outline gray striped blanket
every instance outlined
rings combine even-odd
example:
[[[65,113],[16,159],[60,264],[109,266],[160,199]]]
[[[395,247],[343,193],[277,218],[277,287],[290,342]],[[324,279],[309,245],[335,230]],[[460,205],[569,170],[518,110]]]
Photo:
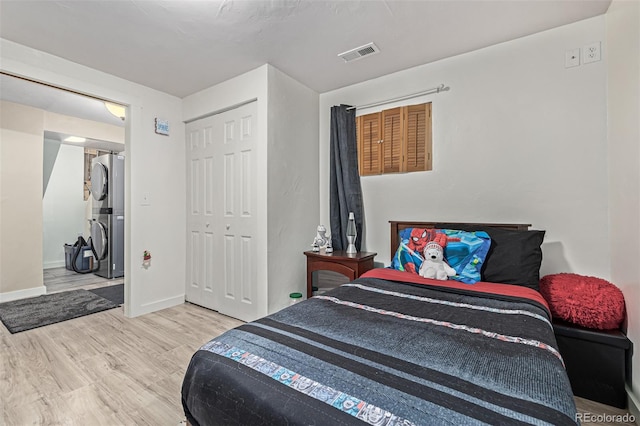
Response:
[[[573,396],[545,307],[538,302],[511,296],[491,296],[453,288],[408,284],[372,278],[361,278],[323,295],[295,305],[264,318],[229,331],[207,343],[194,354],[184,378],[182,400],[187,419],[193,426],[221,424],[268,425],[291,424],[322,425],[359,424],[387,425],[470,424],[576,424]]]

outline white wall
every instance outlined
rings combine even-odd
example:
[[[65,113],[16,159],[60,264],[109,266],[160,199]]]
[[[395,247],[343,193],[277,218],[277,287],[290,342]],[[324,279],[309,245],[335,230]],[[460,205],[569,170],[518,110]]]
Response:
[[[0,100],[0,285],[0,302],[44,294],[42,267],[42,243],[43,147],[43,130],[45,115],[42,110]],[[25,167],[25,161],[30,161],[30,167]]]
[[[269,313],[279,310],[289,303],[289,293],[300,292],[306,297],[306,260],[302,252],[309,249],[319,223],[319,201],[318,194],[319,180],[318,143],[318,94],[272,66],[269,66],[268,107],[268,172],[268,257],[269,279],[268,308]]]
[[[65,266],[64,244],[73,244],[79,235],[83,235],[88,238],[84,233],[86,218],[83,186],[84,182],[84,147],[62,144],[59,149],[47,187],[42,201],[43,207],[43,269]],[[60,142],[44,140],[44,144]]]
[[[412,103],[433,101],[433,171],[415,173],[362,177],[366,227],[363,250],[378,252],[376,260],[389,265],[389,220],[417,220],[532,223],[534,229],[547,229],[541,275],[563,271],[606,277],[610,274],[607,170],[605,61],[564,69],[564,51],[605,39],[604,17],[601,16],[440,61],[410,69],[320,95],[320,203],[321,221],[327,223],[329,207],[328,188],[329,125],[330,107],[341,103],[360,105],[422,91],[443,83],[450,87],[449,91],[416,99]],[[599,248],[598,254],[594,256],[593,245]]]
[[[47,111],[45,114],[45,130],[53,132],[78,136],[97,140],[117,143],[122,144],[124,150],[125,136],[125,128],[118,126],[70,116]]]
[[[182,303],[184,299],[185,243],[186,218],[185,213],[185,193],[184,126],[182,122],[182,101],[178,98],[114,76],[0,38],[0,52],[3,71],[128,105],[128,116],[126,126],[126,172],[125,195],[126,199],[125,260],[125,315],[134,316]],[[153,133],[155,117],[170,121],[171,135],[167,137]],[[142,257],[144,249],[151,251],[153,258],[151,267],[147,269],[142,268]],[[151,206],[141,206],[144,192],[149,195]],[[11,218],[7,218],[2,212],[2,227],[11,226]],[[40,262],[34,262],[33,268],[38,270],[41,277]],[[42,175],[39,180],[41,198]],[[3,276],[6,265],[3,260]],[[3,146],[3,160],[6,153]]]
[[[638,119],[640,115],[640,3],[635,1],[614,0],[606,14],[608,62],[608,114],[610,217],[611,239],[611,280],[620,287],[625,296],[628,318],[628,337],[635,343],[635,352],[632,369],[633,375],[630,398],[635,406],[635,415],[640,418],[640,339],[640,253],[640,129]]]

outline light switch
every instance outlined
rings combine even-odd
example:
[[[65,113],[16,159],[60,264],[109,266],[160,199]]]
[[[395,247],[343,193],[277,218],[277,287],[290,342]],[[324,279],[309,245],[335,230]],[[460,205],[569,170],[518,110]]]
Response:
[[[142,199],[141,204],[143,206],[147,206],[151,205],[150,199],[150,195],[148,192],[144,192],[142,195]]]

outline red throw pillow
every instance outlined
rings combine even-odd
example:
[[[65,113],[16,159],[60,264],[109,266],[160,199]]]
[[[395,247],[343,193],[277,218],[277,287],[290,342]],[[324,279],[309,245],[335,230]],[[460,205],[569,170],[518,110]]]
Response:
[[[588,328],[607,330],[620,328],[625,316],[625,305],[623,293],[613,284],[603,279],[568,273],[562,273],[544,276],[540,281],[540,292],[547,301],[553,317]]]

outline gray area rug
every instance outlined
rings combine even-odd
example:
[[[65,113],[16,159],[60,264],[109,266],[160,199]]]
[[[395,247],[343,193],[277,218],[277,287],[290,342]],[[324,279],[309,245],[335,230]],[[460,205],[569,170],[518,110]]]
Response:
[[[97,295],[89,291],[81,289],[7,302],[0,303],[0,319],[12,334],[52,324],[118,307],[118,304]]]
[[[89,291],[99,296],[109,300],[114,303],[118,304],[118,306],[124,304],[124,284],[117,284],[111,286],[103,287],[90,290]]]

